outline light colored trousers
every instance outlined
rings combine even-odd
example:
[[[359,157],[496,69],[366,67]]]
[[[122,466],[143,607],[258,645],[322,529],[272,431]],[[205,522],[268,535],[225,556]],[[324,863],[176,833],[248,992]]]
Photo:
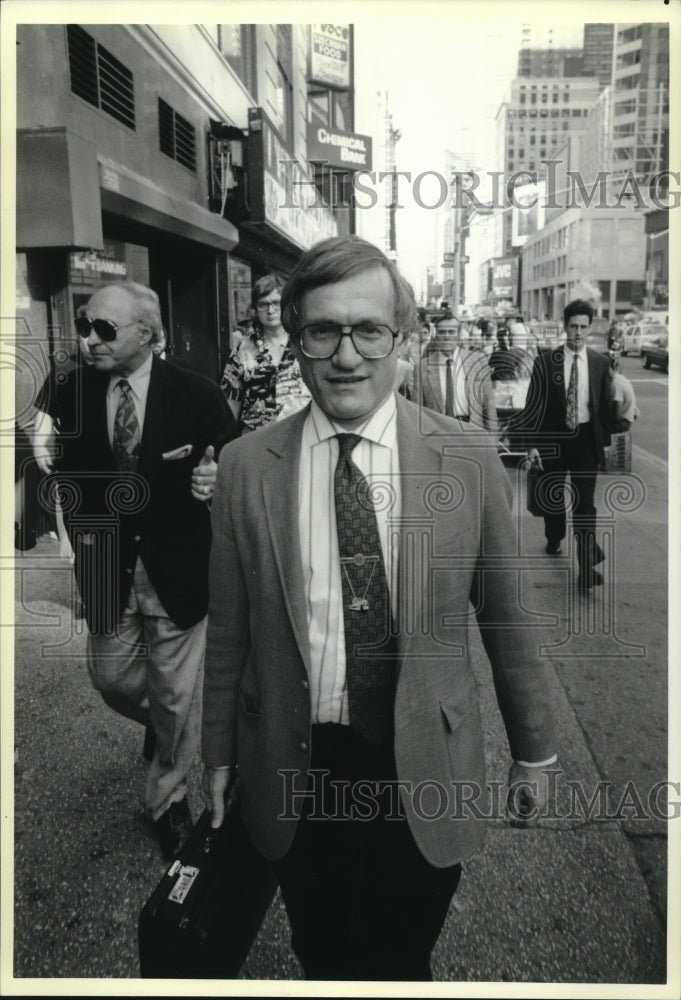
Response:
[[[106,704],[123,716],[153,727],[156,735],[155,755],[148,770],[145,793],[145,808],[155,821],[174,802],[181,800],[186,795],[187,775],[195,759],[200,744],[201,704],[206,628],[206,617],[190,629],[179,629],[168,617],[148,577],[142,561],[138,558],[129,598],[114,635],[89,635],[87,645],[87,666],[94,688],[100,692]]]

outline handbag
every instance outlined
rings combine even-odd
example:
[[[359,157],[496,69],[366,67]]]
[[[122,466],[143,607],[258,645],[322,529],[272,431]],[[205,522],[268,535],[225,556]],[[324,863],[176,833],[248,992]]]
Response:
[[[276,892],[277,880],[271,867],[254,849],[240,817],[238,805],[231,805],[220,828],[212,830],[210,811],[204,810],[182,848],[141,911],[138,926],[140,969],[142,978],[232,979],[237,977]]]
[[[535,517],[543,517],[545,512],[541,502],[540,483],[543,476],[543,471],[538,464],[532,463],[528,469],[527,474],[527,485],[526,506],[528,511]]]

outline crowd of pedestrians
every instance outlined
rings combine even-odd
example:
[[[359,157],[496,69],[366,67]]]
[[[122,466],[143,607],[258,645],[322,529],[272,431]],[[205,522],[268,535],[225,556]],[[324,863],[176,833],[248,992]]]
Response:
[[[393,264],[376,247],[354,236],[323,241],[303,255],[287,282],[270,273],[253,284],[251,318],[235,339],[218,384],[175,363],[167,354],[159,301],[153,290],[130,282],[99,287],[76,319],[82,354],[64,383],[48,379],[38,395],[32,439],[20,441],[18,477],[31,461],[58,484],[52,514],[64,551],[72,558],[88,628],[87,665],[92,684],[113,710],[142,724],[147,774],[144,803],[165,857],[172,859],[191,829],[186,778],[202,742],[205,799],[218,826],[234,771],[240,772],[243,820],[255,847],[276,871],[293,931],[293,946],[309,979],[423,979],[465,859],[482,844],[482,824],[424,821],[407,794],[377,796],[370,823],[338,811],[334,783],[375,782],[404,789],[425,783],[484,782],[482,735],[465,625],[470,602],[476,612],[510,742],[509,809],[518,825],[528,825],[546,796],[544,768],[557,760],[545,671],[521,619],[515,569],[503,569],[516,547],[508,478],[497,455],[496,384],[527,380],[527,398],[512,427],[517,442],[562,492],[570,476],[580,587],[585,592],[602,583],[593,490],[611,433],[627,431],[638,414],[633,391],[613,360],[587,347],[594,308],[578,299],[564,310],[565,343],[543,349],[520,320],[499,325],[491,318],[465,322],[447,313],[432,323]],[[400,565],[400,544],[389,525],[424,516],[425,485],[445,472],[455,474],[464,491],[454,516],[439,510],[434,533],[465,558],[457,576],[441,575],[430,608]],[[555,506],[545,514],[546,553],[557,556],[567,530],[566,507]],[[326,773],[320,796],[327,824],[314,823],[305,774]],[[288,823],[281,820],[283,772],[302,775]],[[442,660],[442,617],[462,622],[446,640],[463,651],[455,661]],[[391,493],[388,505],[372,499],[376,482]],[[26,510],[26,479],[17,502]],[[418,619],[408,636],[405,620]]]

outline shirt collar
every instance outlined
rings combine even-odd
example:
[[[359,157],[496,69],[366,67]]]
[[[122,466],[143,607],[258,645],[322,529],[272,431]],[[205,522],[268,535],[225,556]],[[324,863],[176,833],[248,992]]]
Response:
[[[151,350],[149,354],[142,364],[135,371],[125,377],[119,373],[115,373],[110,376],[108,392],[111,393],[121,380],[124,378],[128,381],[133,392],[140,399],[148,387],[150,379],[151,369],[153,361],[153,353]]]
[[[380,445],[392,448],[396,440],[396,401],[394,392],[391,392],[380,406],[366,421],[351,432]],[[334,423],[321,409],[313,399],[306,423],[306,434],[304,440],[311,446],[336,436],[341,433],[347,433],[346,429]]]
[[[579,351],[574,351],[566,345],[565,348],[565,356],[568,358],[572,358],[576,357],[586,361],[587,355],[587,350],[586,345],[582,347]]]

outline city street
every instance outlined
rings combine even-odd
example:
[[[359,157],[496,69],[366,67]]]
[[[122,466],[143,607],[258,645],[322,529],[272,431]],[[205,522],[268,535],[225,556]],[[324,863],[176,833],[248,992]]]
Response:
[[[668,437],[667,414],[669,383],[669,376],[659,369],[654,368],[647,370],[643,368],[641,358],[627,356],[620,359],[621,373],[632,382],[641,415],[632,429],[633,441],[634,445],[665,461],[668,461]]]
[[[523,550],[534,571],[534,586],[527,588],[526,607],[549,616],[549,641],[544,649],[554,668],[554,702],[559,734],[557,808],[532,831],[513,830],[503,818],[491,818],[485,849],[469,861],[434,956],[434,978],[449,981],[664,983],[665,976],[667,826],[664,816],[666,765],[667,504],[666,475],[659,456],[636,452],[632,477],[599,477],[598,506],[609,553],[605,586],[587,597],[571,591],[568,558],[546,559],[540,523],[519,507]],[[43,538],[36,549],[16,559],[16,625],[15,975],[19,977],[92,977],[122,979],[138,977],[136,926],[139,910],[165,869],[152,833],[142,814],[142,730],[109,711],[90,687],[83,658],[83,623],[73,617],[71,566],[59,558],[55,542]],[[300,969],[290,949],[288,922],[277,896],[241,975],[249,979],[300,979]],[[504,783],[508,765],[507,747],[480,643],[474,646],[486,734],[489,778]],[[197,764],[190,798],[195,815],[199,812]],[[652,395],[657,376],[644,372]],[[580,806],[575,784],[592,807]],[[610,783],[605,800],[598,799],[604,782]],[[120,989],[140,992],[131,981]]]

